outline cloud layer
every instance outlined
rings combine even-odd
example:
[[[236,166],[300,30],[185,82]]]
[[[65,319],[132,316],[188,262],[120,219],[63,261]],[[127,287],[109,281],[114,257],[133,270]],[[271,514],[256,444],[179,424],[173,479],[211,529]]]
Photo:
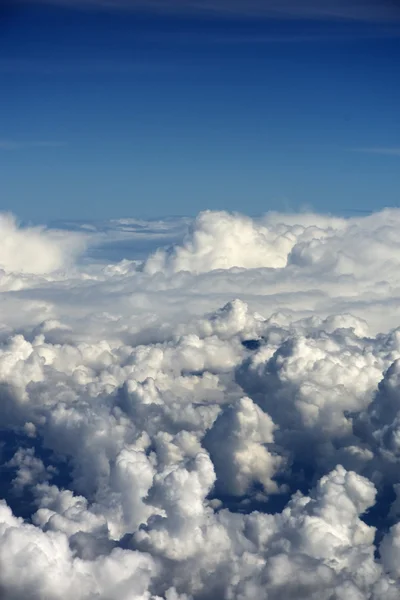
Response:
[[[388,210],[367,217],[346,219],[313,214],[269,214],[255,221],[243,215],[207,211],[200,214],[183,234],[184,221],[144,222],[128,220],[104,224],[86,224],[57,230],[20,228],[10,216],[1,217],[0,421],[1,425],[0,530],[0,594],[3,599],[206,600],[302,599],[329,600],[398,599],[400,591],[399,547],[400,449],[400,259],[398,234],[400,211]],[[130,257],[106,261],[110,239],[122,253],[129,247]],[[143,259],[143,238],[147,238],[149,255]],[[173,245],[156,249],[157,244],[175,239]]]

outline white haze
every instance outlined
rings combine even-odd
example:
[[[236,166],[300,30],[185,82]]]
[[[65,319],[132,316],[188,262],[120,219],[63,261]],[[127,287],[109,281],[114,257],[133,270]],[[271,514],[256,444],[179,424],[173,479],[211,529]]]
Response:
[[[302,600],[398,600],[400,593],[400,210],[385,210],[370,216],[348,219],[312,214],[269,214],[257,221],[243,215],[207,211],[200,214],[184,234],[188,219],[147,222],[128,219],[101,225],[90,223],[68,229],[20,228],[11,216],[0,216],[0,498],[0,597],[5,600]],[[118,262],[105,259],[117,245],[127,255]]]

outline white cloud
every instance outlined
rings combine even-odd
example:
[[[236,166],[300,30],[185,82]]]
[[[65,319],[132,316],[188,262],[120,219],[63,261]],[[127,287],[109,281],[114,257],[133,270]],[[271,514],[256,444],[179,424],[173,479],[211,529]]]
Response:
[[[370,154],[374,154],[390,156],[400,156],[400,147],[382,147],[377,146],[373,147],[365,147],[355,148],[351,151]]]
[[[217,269],[229,269],[233,267],[251,268],[264,267],[278,268],[285,266],[289,250],[293,244],[289,235],[283,236],[277,231],[257,224],[248,217],[221,212],[206,211],[200,214],[193,224],[190,232],[184,240],[182,246],[176,246],[167,251],[163,250],[158,251],[146,261],[144,268],[145,272],[152,274],[159,272],[175,273],[181,271],[188,271],[196,274]]]
[[[398,599],[400,589],[397,550],[399,544],[400,376],[400,259],[398,234],[400,211],[390,209],[370,216],[347,219],[311,214],[269,214],[259,219],[219,212],[202,212],[184,234],[186,221],[90,223],[64,225],[64,229],[20,228],[10,216],[1,217],[0,260],[3,264],[0,327],[0,420],[2,433],[0,495],[0,594],[3,598],[136,600],[293,599],[315,600]],[[119,254],[129,249],[129,258],[110,264],[111,240]],[[83,240],[90,247],[78,261]],[[173,246],[154,250],[160,242]]]
[[[65,143],[61,142],[46,140],[22,140],[4,139],[0,139],[0,150],[11,151],[24,149],[57,148],[61,147],[65,145]]]
[[[44,274],[63,268],[74,262],[77,255],[82,252],[85,246],[85,239],[83,235],[73,234],[66,235],[61,232],[47,231],[38,227],[30,227],[20,228],[12,215],[0,214],[0,234],[1,238],[0,251],[0,268],[6,272],[21,273]]]
[[[267,18],[281,18],[336,20],[344,19],[366,21],[391,21],[399,19],[399,12],[394,4],[372,0],[310,0],[300,3],[295,0],[249,0],[245,3],[241,0],[205,0],[200,3],[193,0],[172,0],[165,2],[158,0],[29,0],[34,3],[46,3],[74,7],[90,7],[94,9],[117,10],[152,11],[166,13],[188,13],[232,16],[239,15],[255,16]]]

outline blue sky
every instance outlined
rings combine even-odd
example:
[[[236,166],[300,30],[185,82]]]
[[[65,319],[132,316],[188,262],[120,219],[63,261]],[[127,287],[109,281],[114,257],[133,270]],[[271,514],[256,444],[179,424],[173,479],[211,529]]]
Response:
[[[196,8],[196,2],[172,0],[160,4],[152,0],[115,0],[112,8],[99,8],[100,0],[31,1],[3,4],[0,14],[0,146],[1,210],[10,210],[23,220],[47,221],[59,218],[84,219],[135,216],[192,215],[205,208],[236,210],[256,215],[270,209],[297,210],[305,207],[323,211],[370,210],[400,203],[400,77],[400,12],[394,2],[310,0],[300,6],[292,0],[211,1],[199,3],[208,10]]]

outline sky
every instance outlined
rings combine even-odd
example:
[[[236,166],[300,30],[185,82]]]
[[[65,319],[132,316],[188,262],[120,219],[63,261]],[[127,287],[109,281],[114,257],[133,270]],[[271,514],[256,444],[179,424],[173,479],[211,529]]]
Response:
[[[112,217],[194,215],[203,209],[230,210],[255,215],[271,210],[291,211],[308,209],[339,213],[369,211],[399,204],[400,124],[397,111],[400,104],[400,10],[395,2],[311,0],[305,3],[253,0],[249,2],[217,0],[201,2],[118,0],[109,3],[92,0],[34,0],[2,4],[0,15],[0,87],[1,91],[0,144],[1,210],[14,212],[22,221],[47,222],[57,219],[107,219]]]

